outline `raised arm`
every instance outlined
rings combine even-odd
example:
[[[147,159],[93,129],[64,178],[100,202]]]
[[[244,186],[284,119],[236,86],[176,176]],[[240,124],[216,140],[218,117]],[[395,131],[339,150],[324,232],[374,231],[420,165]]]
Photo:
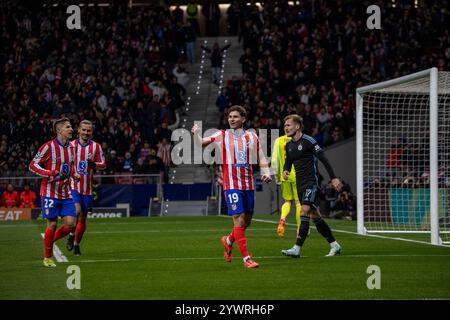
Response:
[[[191,130],[192,135],[193,133],[194,138],[194,142],[196,145],[200,145],[203,147],[204,147],[210,144],[216,140],[216,139],[213,134],[213,136],[202,138],[200,135],[200,127],[196,124],[195,123]]]

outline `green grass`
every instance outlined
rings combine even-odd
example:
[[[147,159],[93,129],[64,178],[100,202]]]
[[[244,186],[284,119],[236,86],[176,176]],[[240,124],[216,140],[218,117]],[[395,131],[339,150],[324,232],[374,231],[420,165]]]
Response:
[[[231,218],[212,216],[208,217],[165,217],[114,219],[90,219],[82,246],[82,256],[76,257],[65,249],[65,239],[58,241],[57,245],[68,259],[69,263],[59,263],[55,269],[42,267],[43,242],[40,233],[44,231],[45,221],[19,222],[5,222],[0,225],[0,299],[275,299],[450,299],[450,248],[383,238],[368,237],[336,231],[340,230],[354,232],[356,228],[355,222],[349,221],[328,220],[343,248],[343,255],[335,257],[324,257],[330,248],[325,240],[313,228],[302,252],[303,258],[297,259],[281,256],[280,250],[291,247],[295,237],[295,227],[288,225],[284,239],[278,239],[276,235],[276,224],[254,221],[247,233],[249,251],[261,265],[259,269],[245,269],[236,246],[231,264],[225,263],[219,237],[231,231]],[[65,271],[70,264],[81,267],[81,290],[69,290],[66,286],[68,275]],[[381,270],[381,290],[369,290],[365,284],[369,275],[366,271],[369,265],[378,265]],[[279,216],[255,215],[255,219],[276,220]],[[292,223],[295,218],[291,215],[288,220]]]

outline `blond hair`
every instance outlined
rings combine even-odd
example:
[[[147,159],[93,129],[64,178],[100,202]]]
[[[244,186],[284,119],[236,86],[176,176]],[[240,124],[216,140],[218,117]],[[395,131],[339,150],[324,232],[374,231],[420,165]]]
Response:
[[[303,121],[302,117],[296,114],[292,114],[290,115],[289,115],[284,118],[284,122],[288,121],[286,120],[291,120],[296,123],[300,125],[300,130],[304,129],[303,128]]]

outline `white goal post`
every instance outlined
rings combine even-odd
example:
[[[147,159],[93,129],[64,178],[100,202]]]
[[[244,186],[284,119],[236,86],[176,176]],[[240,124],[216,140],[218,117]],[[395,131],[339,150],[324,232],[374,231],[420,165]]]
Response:
[[[359,234],[376,233],[430,233],[431,243],[436,245],[450,243],[450,72],[438,71],[436,67],[387,81],[358,88],[356,92],[357,162],[357,230]]]

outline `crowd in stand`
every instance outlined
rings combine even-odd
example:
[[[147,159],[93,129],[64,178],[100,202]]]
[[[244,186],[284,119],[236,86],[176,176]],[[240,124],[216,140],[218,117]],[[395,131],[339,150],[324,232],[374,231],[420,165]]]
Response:
[[[171,130],[177,127],[186,92],[187,74],[178,63],[184,51],[185,37],[192,26],[174,20],[169,10],[159,6],[127,8],[127,3],[105,7],[81,7],[82,30],[68,30],[66,26],[66,6],[26,8],[15,2],[2,2],[0,9],[1,74],[0,81],[0,176],[28,176],[27,164],[41,145],[55,136],[52,130],[52,119],[68,116],[74,129],[82,119],[90,119],[95,125],[94,139],[101,143],[109,167],[104,173],[130,172],[135,173],[158,173],[166,170],[170,164],[170,144]]]
[[[286,1],[264,1],[263,7],[248,6],[237,1],[229,10],[230,30],[236,31],[236,19],[240,21],[239,38],[244,51],[240,59],[243,76],[229,79],[217,101],[217,106],[223,114],[219,126],[226,127],[226,107],[236,104],[243,104],[248,110],[250,127],[282,128],[282,120],[286,115],[296,112],[304,118],[305,133],[312,136],[324,147],[352,136],[355,131],[355,91],[357,87],[378,82],[433,67],[437,67],[441,70],[450,70],[450,43],[449,20],[448,1],[423,1],[420,8],[415,8],[413,1],[381,1],[378,5],[382,8],[381,30],[371,30],[366,27],[368,2],[326,1],[298,1],[294,7]]]
[[[170,165],[170,131],[178,126],[189,76],[178,63],[183,56],[191,63],[196,62],[192,48],[199,33],[198,24],[192,17],[185,22],[179,8],[171,12],[168,8],[149,6],[129,8],[126,4],[103,7],[82,7],[82,30],[67,30],[65,6],[25,8],[14,2],[5,2],[0,5],[1,76],[0,80],[0,176],[28,176],[27,164],[42,143],[52,138],[52,119],[67,115],[75,128],[82,119],[92,120],[95,125],[94,138],[102,144],[108,164],[105,174],[118,172],[155,173],[167,170]],[[369,30],[366,26],[366,2],[356,3],[305,0],[289,5],[287,1],[264,1],[263,7],[235,0],[226,12],[229,35],[238,35],[244,51],[240,59],[243,76],[229,79],[217,99],[218,108],[223,113],[218,128],[226,127],[226,112],[229,105],[240,104],[246,107],[249,115],[247,125],[254,128],[282,128],[282,118],[291,113],[299,113],[304,119],[305,133],[313,136],[323,147],[352,136],[355,130],[355,89],[359,86],[380,81],[435,66],[442,70],[450,70],[450,53],[449,12],[443,9],[449,1],[424,1],[417,10],[412,2],[382,1],[383,13],[381,30]],[[212,0],[209,9],[198,12],[211,17],[216,3]],[[190,1],[191,9],[196,2]]]

